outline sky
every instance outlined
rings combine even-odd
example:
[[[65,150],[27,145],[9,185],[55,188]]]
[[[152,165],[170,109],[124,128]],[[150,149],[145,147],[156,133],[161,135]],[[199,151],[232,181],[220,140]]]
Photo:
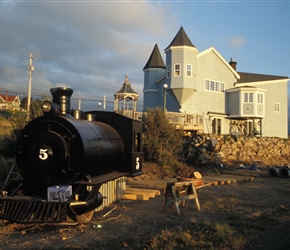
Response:
[[[143,82],[144,76],[143,69],[155,45],[158,44],[161,53],[165,61],[164,49],[169,45],[182,25],[190,40],[201,52],[213,46],[227,62],[233,57],[237,63],[237,71],[290,77],[290,0],[281,1],[277,0],[271,1],[248,0],[242,1],[206,1],[176,1],[135,1],[107,0],[76,1],[38,0],[32,1],[0,0],[0,94],[9,91],[9,95],[27,96],[28,84],[29,56],[33,54],[32,95],[34,99],[39,98],[43,95],[50,95],[50,88],[64,86],[72,88],[74,92],[72,99],[72,108],[78,108],[80,104],[83,111],[98,109],[98,103],[103,101],[106,95],[106,110],[113,110],[114,95],[121,87],[127,74],[132,87],[139,95],[138,110],[142,111],[143,101]]]

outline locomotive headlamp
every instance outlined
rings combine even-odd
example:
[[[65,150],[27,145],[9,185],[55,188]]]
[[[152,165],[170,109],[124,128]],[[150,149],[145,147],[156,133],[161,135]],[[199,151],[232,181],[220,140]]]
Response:
[[[51,102],[47,101],[44,101],[42,104],[42,110],[44,114],[45,112],[45,114],[50,112],[52,110],[52,106]]]
[[[45,115],[48,114],[52,114],[56,115],[59,114],[60,108],[58,104],[50,102],[51,101],[44,101],[41,106],[42,110]]]

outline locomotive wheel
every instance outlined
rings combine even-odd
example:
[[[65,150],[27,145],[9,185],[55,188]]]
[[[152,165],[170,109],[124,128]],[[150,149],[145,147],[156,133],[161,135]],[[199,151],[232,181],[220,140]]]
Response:
[[[76,218],[77,222],[81,223],[79,224],[84,224],[90,222],[93,216],[94,212],[94,210],[86,212],[85,213],[80,215],[76,215]]]

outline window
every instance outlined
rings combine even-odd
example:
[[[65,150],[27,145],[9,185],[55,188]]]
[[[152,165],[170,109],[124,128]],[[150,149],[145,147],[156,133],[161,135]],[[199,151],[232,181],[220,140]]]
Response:
[[[170,76],[170,65],[168,65],[167,68],[167,72],[166,75],[167,73],[167,78],[171,77]]]
[[[262,93],[258,93],[257,95],[258,103],[261,103],[262,105],[263,101],[263,94]]]
[[[253,93],[249,93],[249,102],[253,102]]]
[[[224,83],[220,83],[220,92],[224,92]]]
[[[181,69],[181,65],[180,64],[176,64],[174,65],[175,71],[174,72],[174,76],[180,76]]]
[[[253,93],[244,93],[244,102],[253,102]]]
[[[280,103],[275,102],[274,105],[274,111],[276,112],[280,112]]]
[[[220,82],[209,80],[205,80],[205,89],[208,90],[218,92],[224,92],[225,88],[225,84]]]
[[[220,84],[219,82],[215,82],[215,91],[219,91],[220,87],[219,88]]]
[[[190,77],[192,76],[192,65],[191,64],[187,64],[186,67],[186,75]]]
[[[210,90],[214,91],[215,82],[214,81],[210,81]]]
[[[209,90],[209,80],[205,80],[205,89],[208,90]]]

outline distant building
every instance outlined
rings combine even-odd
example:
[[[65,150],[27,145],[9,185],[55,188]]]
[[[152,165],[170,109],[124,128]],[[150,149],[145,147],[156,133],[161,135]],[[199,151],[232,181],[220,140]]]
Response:
[[[278,76],[240,72],[236,70],[237,62],[232,59],[228,62],[224,59],[218,51],[213,47],[201,52],[193,45],[182,27],[167,48],[165,49],[166,59],[165,64],[162,58],[157,43],[155,46],[144,68],[144,86],[143,90],[144,96],[144,111],[149,107],[162,107],[169,112],[175,112],[200,115],[200,120],[203,132],[207,133],[224,134],[251,135],[259,135],[286,138],[288,137],[288,83],[289,77],[285,76]],[[166,99],[163,97],[166,92]]]
[[[8,92],[6,92],[6,95],[0,94],[0,109],[18,110],[20,109],[20,105],[21,103],[18,97],[19,96],[10,96],[9,97]]]

